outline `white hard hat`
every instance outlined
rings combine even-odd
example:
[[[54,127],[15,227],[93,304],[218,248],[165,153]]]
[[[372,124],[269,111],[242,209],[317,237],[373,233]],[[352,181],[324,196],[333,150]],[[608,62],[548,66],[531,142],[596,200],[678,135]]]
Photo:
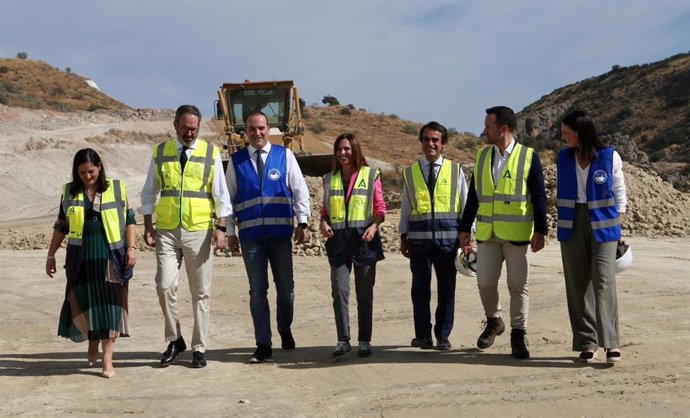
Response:
[[[632,247],[621,240],[617,248],[615,265],[616,263],[616,273],[619,273],[631,267],[633,262],[633,258]]]
[[[477,254],[474,249],[470,254],[466,256],[462,250],[459,248],[455,259],[455,266],[458,272],[466,276],[471,277],[477,277],[477,270],[476,266],[477,260]]]

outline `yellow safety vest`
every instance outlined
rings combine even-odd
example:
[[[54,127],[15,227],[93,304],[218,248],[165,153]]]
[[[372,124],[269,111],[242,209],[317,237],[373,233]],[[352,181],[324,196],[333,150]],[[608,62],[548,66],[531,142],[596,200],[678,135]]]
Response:
[[[346,207],[346,190],[348,186],[343,184],[340,170],[334,174],[328,172],[324,177],[324,184],[325,200],[326,206],[329,216],[330,225],[333,230],[343,229],[347,227],[352,228],[367,228],[373,221],[373,205],[372,207],[375,180],[380,175],[379,170],[372,170],[369,166],[364,166],[360,168],[351,193],[349,202]]]
[[[461,212],[461,199],[457,185],[460,172],[460,164],[445,158],[438,173],[434,189],[433,202],[419,162],[407,168],[403,173],[403,180],[410,202],[410,213],[407,236],[408,240],[434,240],[440,245],[446,247],[453,247],[457,238],[458,222]]]
[[[161,197],[156,207],[157,223],[157,228],[163,230],[171,230],[180,227],[189,231],[213,230],[214,203],[212,192],[212,183],[215,173],[215,160],[219,153],[219,149],[199,138],[185,166],[184,174],[182,172],[177,150],[178,141],[170,140],[153,148],[154,167],[156,178],[160,185]]]
[[[476,239],[480,241],[490,240],[494,235],[502,240],[522,242],[530,241],[533,233],[533,208],[526,182],[532,161],[534,149],[516,143],[505,165],[495,186],[493,178],[491,158],[493,150],[493,146],[482,148],[477,151],[474,169],[475,186],[479,203],[476,221]]]
[[[127,205],[126,198],[126,188],[124,183],[118,180],[106,179],[109,187],[101,194],[100,211],[108,243],[110,250],[116,250],[125,247],[125,234]],[[85,207],[84,192],[80,193],[75,196],[70,196],[69,191],[70,183],[63,185],[63,206],[69,225],[68,244],[74,246],[82,246]]]

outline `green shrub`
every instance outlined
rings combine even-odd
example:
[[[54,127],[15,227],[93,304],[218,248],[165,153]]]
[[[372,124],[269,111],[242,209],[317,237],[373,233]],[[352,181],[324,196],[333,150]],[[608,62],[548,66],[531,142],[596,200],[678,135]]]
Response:
[[[91,112],[95,111],[99,109],[106,109],[106,107],[98,104],[90,104],[87,110]]]
[[[65,93],[64,89],[58,86],[57,87],[53,87],[50,94],[53,96],[63,96]]]
[[[16,54],[16,58],[24,60],[28,58],[28,53],[26,52],[19,52]]]
[[[323,125],[320,121],[318,121],[315,123],[310,127],[309,128],[310,131],[316,134],[317,134],[321,133],[325,131],[325,127]]]
[[[405,134],[412,135],[417,135],[418,133],[418,128],[411,124],[406,124],[401,128],[401,132]]]
[[[352,113],[350,109],[351,108],[346,107],[342,107],[339,112],[342,115],[346,116],[350,116]]]
[[[347,108],[351,109],[349,110],[354,110],[355,108],[355,106],[354,105],[350,103],[350,104],[347,105]]]
[[[339,106],[340,104],[338,100],[338,99],[333,96],[329,95],[323,96],[322,103],[327,105],[330,106]]]

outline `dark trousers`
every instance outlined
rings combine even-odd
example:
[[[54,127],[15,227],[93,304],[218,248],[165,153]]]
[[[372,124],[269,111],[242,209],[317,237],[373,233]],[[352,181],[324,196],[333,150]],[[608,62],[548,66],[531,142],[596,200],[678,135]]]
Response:
[[[257,240],[247,240],[241,241],[242,253],[249,281],[250,309],[255,332],[256,345],[272,345],[272,337],[270,319],[270,309],[267,295],[269,286],[268,266],[270,262],[273,279],[276,289],[276,316],[278,333],[290,331],[293,319],[294,287],[292,251],[292,241],[289,237],[280,239],[272,238],[264,238]]]
[[[436,323],[434,327],[434,334],[436,338],[448,338],[452,330],[454,319],[454,313],[456,278],[457,273],[454,263],[454,253],[443,253],[433,249],[428,252],[410,252],[410,269],[412,273],[412,282],[411,295],[413,306],[415,333],[415,338],[431,338],[432,329],[430,308],[431,294],[431,270],[433,265],[437,280],[437,306],[435,316]]]
[[[373,293],[376,271],[376,264],[368,265],[354,266],[355,286],[357,303],[358,323],[358,342],[370,342],[372,333]],[[338,341],[350,341],[349,314],[350,275],[353,265],[348,259],[343,265],[336,267],[331,266],[331,277],[333,304]]]

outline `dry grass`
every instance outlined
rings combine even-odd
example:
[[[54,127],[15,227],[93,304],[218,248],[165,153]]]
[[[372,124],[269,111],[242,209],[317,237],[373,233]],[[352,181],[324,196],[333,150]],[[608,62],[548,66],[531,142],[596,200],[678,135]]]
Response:
[[[125,110],[130,108],[86,84],[86,79],[76,74],[64,72],[41,61],[0,58],[0,103],[10,106],[34,109],[48,109],[65,112],[81,110],[93,111],[98,109]]]
[[[394,115],[375,114],[361,110],[351,110],[350,115],[342,115],[340,111],[341,106],[308,106],[307,111],[305,141],[305,148],[309,151],[315,153],[332,153],[333,142],[337,136],[345,132],[353,133],[360,138],[366,156],[389,162],[399,171],[421,156],[421,149],[418,139],[418,131],[423,124],[399,118]],[[477,147],[480,143],[477,139],[461,134],[457,134],[450,137],[449,141],[444,150],[444,154],[450,158],[465,164],[473,162]],[[317,123],[323,130],[315,134],[311,128]]]

